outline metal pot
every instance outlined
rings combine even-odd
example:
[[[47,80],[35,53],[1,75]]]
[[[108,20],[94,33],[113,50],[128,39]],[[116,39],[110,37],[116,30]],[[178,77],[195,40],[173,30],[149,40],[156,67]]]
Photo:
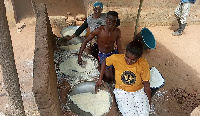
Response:
[[[76,85],[71,89],[69,94],[70,96],[82,93],[92,92],[91,93],[95,94],[95,87],[96,83],[94,82],[84,82],[80,83]],[[79,116],[92,116],[92,114],[88,112],[86,112],[84,111],[79,108],[78,107],[78,106],[71,101],[69,97],[68,96],[69,106],[69,107],[71,111]],[[100,88],[101,90],[105,90],[105,91],[109,92],[109,89],[106,87],[105,86],[101,86]],[[112,104],[112,98],[110,95],[110,107]]]
[[[84,38],[79,37],[75,37],[70,40],[68,42],[66,38],[58,38],[56,42],[57,45],[60,46],[74,45],[76,45],[83,42]]]
[[[67,40],[66,38],[72,36],[79,27],[80,26],[70,26],[63,28],[60,32],[61,36],[62,37],[58,38],[57,43],[58,46],[63,46],[72,45],[76,45],[80,43],[82,43],[84,38],[82,37],[86,35],[87,31],[85,30],[81,33],[79,37],[75,37],[68,41]]]
[[[69,27],[64,27],[60,32],[61,36],[64,37],[68,36],[72,36],[75,32],[80,26],[67,26]],[[87,32],[85,29],[80,35],[81,36],[85,36]]]

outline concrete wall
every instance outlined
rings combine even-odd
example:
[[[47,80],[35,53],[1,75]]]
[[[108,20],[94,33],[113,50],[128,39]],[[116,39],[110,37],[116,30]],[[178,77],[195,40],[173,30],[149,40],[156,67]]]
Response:
[[[60,105],[58,97],[57,82],[57,78],[55,70],[53,52],[54,54],[53,48],[54,34],[53,36],[52,30],[48,16],[46,6],[45,4],[40,4],[38,9],[36,21],[36,28],[35,47],[35,51],[33,67],[33,91],[39,111],[41,116],[61,116],[61,112]]]
[[[142,12],[141,10],[139,25],[142,26],[167,26],[176,25],[178,24],[174,15],[175,8],[176,8],[180,1],[181,0],[144,0],[142,6]],[[110,10],[114,10],[118,12],[119,13],[119,17],[121,20],[121,25],[124,26],[134,26],[136,22],[136,18],[138,13],[139,3],[140,5],[140,0],[123,0],[123,2],[120,1],[122,0],[98,0],[100,1],[104,4],[104,8],[103,12],[107,12]],[[196,2],[191,8],[189,15],[187,19],[187,23],[190,24],[200,24],[200,11],[199,7],[200,5],[200,1],[197,0]],[[92,7],[93,5],[96,0],[84,0],[84,3],[87,10],[87,14],[90,15],[92,12],[93,14]]]

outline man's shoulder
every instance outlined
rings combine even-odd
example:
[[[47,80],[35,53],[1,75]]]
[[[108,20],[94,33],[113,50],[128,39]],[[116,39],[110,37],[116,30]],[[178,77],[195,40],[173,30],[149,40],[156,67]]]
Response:
[[[105,28],[105,26],[103,25],[97,28],[96,29],[100,30],[104,30]]]
[[[121,30],[118,28],[117,29],[116,27],[115,32],[119,37],[121,34]]]
[[[96,30],[101,31],[105,29],[104,27],[106,26],[103,25],[95,29]]]
[[[104,28],[105,27],[101,26],[97,28],[92,31],[91,33],[96,34],[100,33]]]
[[[102,30],[103,29],[105,28],[105,25],[101,25],[100,27],[97,27]]]

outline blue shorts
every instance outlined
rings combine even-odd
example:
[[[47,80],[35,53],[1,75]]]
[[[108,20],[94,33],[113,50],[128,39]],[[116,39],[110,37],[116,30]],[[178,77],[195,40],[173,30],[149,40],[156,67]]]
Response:
[[[101,65],[103,63],[104,59],[112,55],[113,54],[118,54],[118,51],[116,49],[112,52],[107,54],[100,52],[99,51],[98,57]],[[113,65],[109,66],[110,67]],[[107,67],[108,67],[108,66],[107,65]]]

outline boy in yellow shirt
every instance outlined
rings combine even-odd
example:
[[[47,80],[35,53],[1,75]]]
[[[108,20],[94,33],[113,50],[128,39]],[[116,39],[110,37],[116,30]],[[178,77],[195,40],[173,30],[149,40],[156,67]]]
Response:
[[[115,69],[115,82],[116,80],[114,92],[116,101],[119,109],[123,116],[149,116],[149,112],[151,101],[151,93],[149,79],[150,81],[150,74],[149,65],[147,61],[143,58],[141,58],[141,57],[143,53],[143,46],[141,42],[139,41],[132,41],[127,45],[125,54],[114,54],[104,60],[101,66],[100,78],[99,79],[96,84],[96,86],[100,86],[102,83],[103,75],[107,66],[113,65]]]

